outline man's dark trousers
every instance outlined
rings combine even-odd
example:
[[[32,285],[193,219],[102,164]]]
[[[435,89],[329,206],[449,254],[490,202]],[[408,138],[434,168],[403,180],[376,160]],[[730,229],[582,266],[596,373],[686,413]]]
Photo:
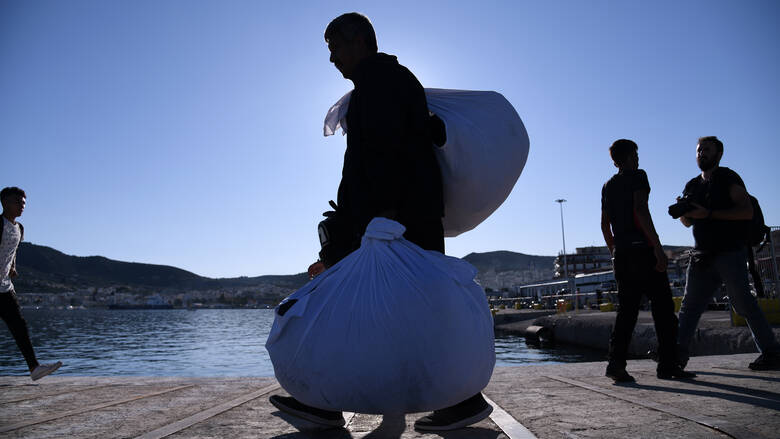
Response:
[[[14,290],[0,294],[0,315],[7,325],[26,361],[28,365],[29,370],[33,370],[38,364],[29,336],[28,328],[26,322],[23,317]]]
[[[610,341],[609,356],[609,367],[623,370],[626,366],[628,348],[636,323],[642,296],[644,295],[651,301],[651,310],[658,342],[659,368],[675,365],[676,342],[678,321],[674,311],[674,304],[666,272],[655,271],[656,260],[653,248],[644,246],[615,248],[613,266],[618,288],[619,309]]]

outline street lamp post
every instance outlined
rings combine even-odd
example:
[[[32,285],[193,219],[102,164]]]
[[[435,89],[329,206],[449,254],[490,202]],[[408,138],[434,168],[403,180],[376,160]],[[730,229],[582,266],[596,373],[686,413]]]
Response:
[[[567,201],[566,199],[556,199],[555,202],[559,203],[560,207],[561,225],[563,246],[564,266],[564,276],[567,282],[567,288],[571,289],[571,286],[569,284],[568,271],[566,251],[565,244],[564,219],[563,218],[563,203]],[[577,308],[577,300],[572,291],[572,296],[574,300],[575,311]]]

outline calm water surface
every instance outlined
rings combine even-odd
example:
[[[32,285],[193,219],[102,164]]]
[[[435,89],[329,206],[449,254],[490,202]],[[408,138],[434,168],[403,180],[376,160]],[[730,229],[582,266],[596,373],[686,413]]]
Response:
[[[75,310],[29,310],[24,310],[39,361],[44,362],[59,360],[65,363],[57,375],[108,376],[273,376],[273,368],[264,345],[273,320],[273,310]],[[532,365],[603,360],[604,355],[596,351],[569,348],[543,349],[529,347],[521,337],[505,336],[496,339],[497,366]],[[28,375],[23,358],[5,325],[0,323],[0,375]]]

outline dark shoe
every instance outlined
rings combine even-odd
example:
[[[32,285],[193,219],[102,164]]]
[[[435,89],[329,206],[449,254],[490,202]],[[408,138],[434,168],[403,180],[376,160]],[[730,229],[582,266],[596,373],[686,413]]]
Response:
[[[780,353],[766,353],[760,355],[754,362],[750,363],[748,367],[752,370],[780,370]]]
[[[677,366],[673,366],[671,367],[665,367],[657,369],[657,378],[662,379],[690,379],[696,377],[695,373],[684,371],[681,367]]]
[[[635,379],[624,369],[613,369],[607,368],[605,375],[606,376],[614,380],[615,383],[626,383],[635,382]]]
[[[415,430],[428,431],[444,431],[462,428],[478,422],[488,417],[494,408],[487,403],[480,393],[454,406],[435,411],[431,414],[417,420],[414,425]]]
[[[316,408],[304,404],[291,397],[285,397],[277,395],[273,395],[268,399],[276,408],[285,413],[319,425],[333,427],[341,427],[345,425],[345,421],[341,412],[330,411]]]

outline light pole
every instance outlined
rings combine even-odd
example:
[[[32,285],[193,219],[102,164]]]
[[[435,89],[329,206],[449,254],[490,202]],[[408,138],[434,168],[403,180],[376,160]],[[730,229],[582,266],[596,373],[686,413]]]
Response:
[[[571,289],[570,288],[568,275],[567,262],[565,243],[564,221],[563,218],[563,203],[568,200],[562,199],[556,199],[555,202],[559,203],[560,207],[561,224],[563,247],[563,253],[564,261],[563,259],[564,267],[564,276],[566,280],[567,284],[567,288]],[[576,306],[576,299],[575,301],[575,308]]]

